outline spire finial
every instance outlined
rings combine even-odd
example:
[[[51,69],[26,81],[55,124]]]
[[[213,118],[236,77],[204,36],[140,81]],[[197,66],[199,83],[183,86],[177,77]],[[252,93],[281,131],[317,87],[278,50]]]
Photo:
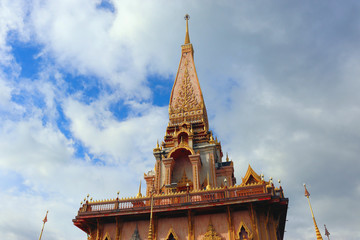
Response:
[[[209,175],[209,171],[207,174],[207,183],[206,190],[211,190],[210,182]]]
[[[186,30],[185,43],[183,44],[189,44],[190,42],[189,32],[188,27],[188,21],[190,18],[189,14],[186,14],[184,18],[186,21]]]
[[[314,215],[311,205],[309,197],[310,197],[310,193],[308,191],[306,187],[306,186],[305,182],[303,185],[305,189],[305,197],[307,197],[308,201],[312,216],[315,228],[316,235],[316,239],[319,240],[323,240],[323,239],[317,225]]]
[[[140,179],[139,191],[137,195],[137,199],[138,198],[142,197],[141,190],[141,181]]]

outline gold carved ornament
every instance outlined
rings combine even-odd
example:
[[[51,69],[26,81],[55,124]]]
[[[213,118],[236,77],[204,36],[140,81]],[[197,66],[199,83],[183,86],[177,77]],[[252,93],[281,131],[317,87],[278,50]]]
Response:
[[[198,101],[197,100],[193,87],[190,81],[190,77],[186,66],[184,76],[182,80],[182,83],[180,87],[179,93],[175,101],[174,110],[176,113],[184,111],[186,112],[191,110],[196,109],[201,107]],[[184,64],[187,65],[187,62]]]
[[[187,178],[186,174],[185,169],[184,169],[182,177],[178,182],[178,185],[176,186],[181,187],[187,186],[187,184],[190,186],[194,185],[193,184],[191,180]]]
[[[219,235],[215,230],[214,226],[212,225],[211,220],[210,220],[207,231],[202,239],[203,240],[220,240],[222,239]]]

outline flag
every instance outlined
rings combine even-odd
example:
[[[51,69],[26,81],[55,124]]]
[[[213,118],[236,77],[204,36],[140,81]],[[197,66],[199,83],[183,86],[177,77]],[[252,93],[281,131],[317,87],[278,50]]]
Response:
[[[48,210],[45,217],[43,220],[44,224],[47,222],[47,218]]]
[[[310,194],[307,189],[305,184],[304,183],[305,192],[305,196],[308,197],[310,196]]]
[[[329,231],[327,229],[326,225],[324,225],[325,227],[325,235],[328,236],[330,235]]]

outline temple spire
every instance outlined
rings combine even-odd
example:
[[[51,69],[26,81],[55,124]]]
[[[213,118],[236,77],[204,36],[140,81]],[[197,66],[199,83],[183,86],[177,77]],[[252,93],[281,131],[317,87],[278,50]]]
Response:
[[[185,15],[186,25],[186,29],[185,44],[181,46],[181,57],[177,74],[174,83],[170,98],[169,107],[169,114],[170,126],[178,125],[184,123],[197,124],[197,127],[204,127],[208,130],[208,121],[206,109],[195,66],[194,59],[194,52],[192,44],[190,42],[188,21],[191,17],[187,14]],[[206,133],[206,136],[209,141],[210,134]]]
[[[312,216],[314,223],[316,234],[316,239],[319,240],[323,240],[323,239],[317,225],[313,212],[310,201],[309,196],[310,198],[310,193],[308,191],[306,187],[306,185],[304,182],[305,193],[305,197],[307,197],[308,201]]]
[[[189,44],[190,42],[189,32],[188,27],[188,21],[190,18],[190,17],[187,13],[184,18],[186,21],[186,33],[185,40],[184,44]]]

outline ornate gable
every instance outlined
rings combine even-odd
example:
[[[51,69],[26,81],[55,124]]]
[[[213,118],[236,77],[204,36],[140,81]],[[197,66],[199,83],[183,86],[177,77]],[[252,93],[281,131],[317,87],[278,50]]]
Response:
[[[242,177],[242,185],[254,184],[262,182],[261,181],[261,177],[251,168],[250,163],[247,170],[247,171],[244,177],[243,179]]]

